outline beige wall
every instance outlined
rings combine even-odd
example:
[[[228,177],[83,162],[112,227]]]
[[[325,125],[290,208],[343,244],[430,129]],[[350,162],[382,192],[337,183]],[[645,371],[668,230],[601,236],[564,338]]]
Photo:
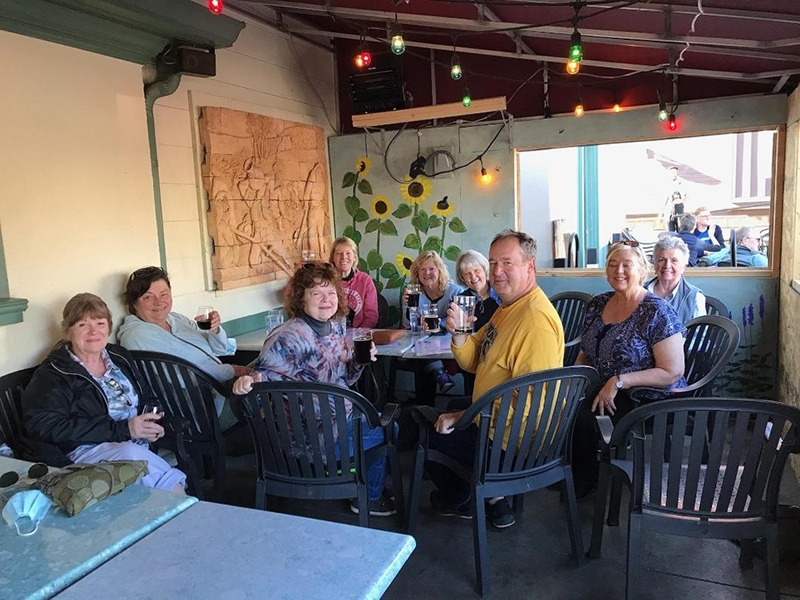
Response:
[[[800,407],[800,287],[796,282],[800,277],[800,203],[800,189],[797,184],[800,171],[800,91],[795,91],[789,98],[789,103],[787,123],[783,221],[782,255],[779,306],[779,355],[778,380],[779,400]],[[800,477],[800,461],[797,456],[792,456],[793,466]]]
[[[0,62],[3,66],[0,102],[4,115],[0,137],[0,170],[3,174],[0,192],[0,217],[11,296],[30,300],[23,323],[0,327],[0,372],[6,373],[38,362],[58,337],[58,323],[65,300],[81,290],[97,293],[108,302],[118,322],[124,313],[118,296],[126,275],[139,264],[158,262],[151,176],[140,66],[47,42],[0,31]]]
[[[246,25],[232,49],[217,50],[217,76],[209,79],[184,76],[177,92],[156,102],[154,113],[156,126],[168,269],[171,275],[176,310],[192,315],[199,305],[213,305],[228,320],[256,313],[280,305],[285,280],[226,292],[212,292],[205,246],[208,242],[204,232],[205,194],[198,182],[200,155],[194,126],[202,106],[221,106],[325,127],[325,136],[333,134],[318,97],[311,88],[297,63],[288,36],[230,11],[232,17],[244,20]],[[313,85],[322,97],[332,120],[337,118],[333,55],[321,49],[295,40],[294,46]]]
[[[98,293],[109,303],[118,325],[125,313],[119,298],[128,273],[141,266],[159,263],[158,246],[141,69],[138,65],[0,31],[0,62],[3,66],[0,100],[4,113],[0,143],[0,171],[3,175],[0,191],[0,216],[11,296],[30,300],[22,323],[0,328],[0,374],[37,363],[58,338],[58,323],[64,302],[80,290]],[[331,133],[319,101],[296,64],[287,36],[243,18],[248,23],[233,48],[217,51],[217,77],[206,79],[185,76],[177,93],[156,102],[155,114],[168,267],[172,276],[176,310],[192,315],[200,304],[213,304],[226,320],[262,311],[279,304],[278,283],[227,292],[207,291],[201,215],[202,190],[198,185],[199,158],[193,126],[201,105],[230,107],[327,127],[326,134]],[[336,114],[333,55],[303,42],[294,43],[333,120]]]

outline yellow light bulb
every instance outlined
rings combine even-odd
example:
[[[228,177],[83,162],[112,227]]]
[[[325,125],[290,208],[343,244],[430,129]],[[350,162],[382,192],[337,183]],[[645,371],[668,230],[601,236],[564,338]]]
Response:
[[[491,183],[492,179],[492,174],[488,173],[486,169],[482,167],[481,170],[481,174],[480,179],[483,184],[487,184]]]
[[[584,114],[584,108],[582,104],[577,104],[574,110],[574,113],[576,117],[582,117]]]
[[[621,112],[621,106],[617,103],[615,103],[613,107],[613,111],[617,113]]]

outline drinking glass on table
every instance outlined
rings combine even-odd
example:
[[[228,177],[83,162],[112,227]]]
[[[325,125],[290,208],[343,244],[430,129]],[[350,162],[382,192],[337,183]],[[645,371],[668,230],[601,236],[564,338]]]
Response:
[[[316,256],[315,252],[306,250],[302,250],[302,261],[303,263],[312,262],[316,260]]]
[[[410,284],[406,286],[407,298],[407,306],[410,308],[418,308],[421,289],[420,285],[416,284]]]
[[[276,327],[284,322],[284,317],[282,311],[269,311],[265,316],[265,322],[267,333],[269,333]]]
[[[198,309],[197,316],[194,318],[197,322],[199,329],[204,330],[211,330],[211,314],[213,311],[213,306],[200,306]]]
[[[441,332],[440,319],[438,312],[438,305],[432,304],[422,308],[422,315],[426,329],[429,334],[435,334]]]
[[[360,365],[367,365],[371,363],[371,350],[373,341],[372,336],[372,331],[368,329],[357,329],[353,337],[354,347],[354,354],[355,362]]]
[[[473,320],[475,308],[475,302],[476,298],[473,296],[457,295],[453,298],[457,308],[454,314],[455,322],[455,334],[471,334],[473,331]]]

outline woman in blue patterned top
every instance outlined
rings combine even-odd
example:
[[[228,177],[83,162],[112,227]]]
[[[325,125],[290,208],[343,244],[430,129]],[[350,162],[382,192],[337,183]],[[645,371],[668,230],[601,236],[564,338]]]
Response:
[[[591,404],[586,402],[580,411],[576,422],[573,440],[573,465],[577,493],[584,495],[590,490],[597,477],[596,455],[598,438],[593,423],[593,412],[610,415],[616,420],[631,410],[632,404],[625,390],[637,386],[659,387],[666,389],[685,386],[684,371],[683,338],[686,329],[674,310],[662,299],[644,288],[643,284],[649,270],[647,258],[636,242],[622,242],[611,245],[606,262],[606,278],[614,291],[596,295],[587,308],[577,364],[593,366],[599,372],[601,387]]]
[[[250,375],[239,377],[232,386],[234,394],[243,395],[251,391],[254,381],[299,381],[324,383],[345,387],[353,385],[360,377],[363,367],[355,362],[352,349],[345,340],[345,329],[341,320],[349,311],[338,272],[329,263],[313,262],[302,265],[294,274],[288,286],[291,290],[285,299],[285,310],[290,319],[270,332]],[[388,516],[396,514],[394,502],[384,491],[387,470],[385,457],[380,457],[370,465],[367,475],[370,516]],[[364,424],[362,432],[365,451],[386,441],[383,427],[372,428]],[[352,403],[344,401],[347,419],[348,446],[352,447],[353,426],[351,417]],[[316,413],[320,447],[325,448],[325,439],[322,432],[321,415]],[[358,513],[359,508],[355,499],[351,504],[351,511]],[[371,351],[372,361],[377,360],[374,343]],[[334,436],[338,436],[338,428],[333,427]]]

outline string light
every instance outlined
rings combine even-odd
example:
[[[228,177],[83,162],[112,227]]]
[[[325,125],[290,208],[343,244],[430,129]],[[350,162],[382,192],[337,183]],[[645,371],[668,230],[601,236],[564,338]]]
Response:
[[[454,53],[451,60],[451,72],[450,72],[452,80],[458,80],[462,77],[463,73],[458,54]]]
[[[462,99],[462,104],[464,107],[468,107],[471,105],[472,101],[470,93],[468,87],[465,87]]]
[[[371,53],[368,51],[360,51],[353,60],[358,69],[362,69],[370,66],[372,59]]]
[[[616,114],[617,113],[621,112],[621,107],[619,103],[615,103],[613,106],[613,110]]]
[[[566,65],[566,72],[571,75],[574,75],[578,73],[580,69],[580,65],[579,61],[569,60]]]
[[[671,131],[675,131],[677,128],[676,118],[674,113],[670,113],[668,116],[668,129]]]
[[[400,55],[404,53],[406,48],[402,33],[402,27],[396,19],[391,28],[391,50],[396,55]]]
[[[208,0],[208,8],[211,13],[216,14],[222,14],[224,8],[224,4],[223,0]]]
[[[574,115],[579,118],[583,116],[585,111],[583,105],[581,93],[579,87],[578,96],[578,102],[574,110]]]
[[[483,163],[482,158],[480,158],[480,163],[481,167],[480,172],[480,180],[482,184],[487,185],[492,182],[492,175],[488,172]]]
[[[576,26],[570,38],[570,47],[568,56],[569,60],[578,63],[582,60],[583,56],[582,46],[581,41],[581,36]]]

